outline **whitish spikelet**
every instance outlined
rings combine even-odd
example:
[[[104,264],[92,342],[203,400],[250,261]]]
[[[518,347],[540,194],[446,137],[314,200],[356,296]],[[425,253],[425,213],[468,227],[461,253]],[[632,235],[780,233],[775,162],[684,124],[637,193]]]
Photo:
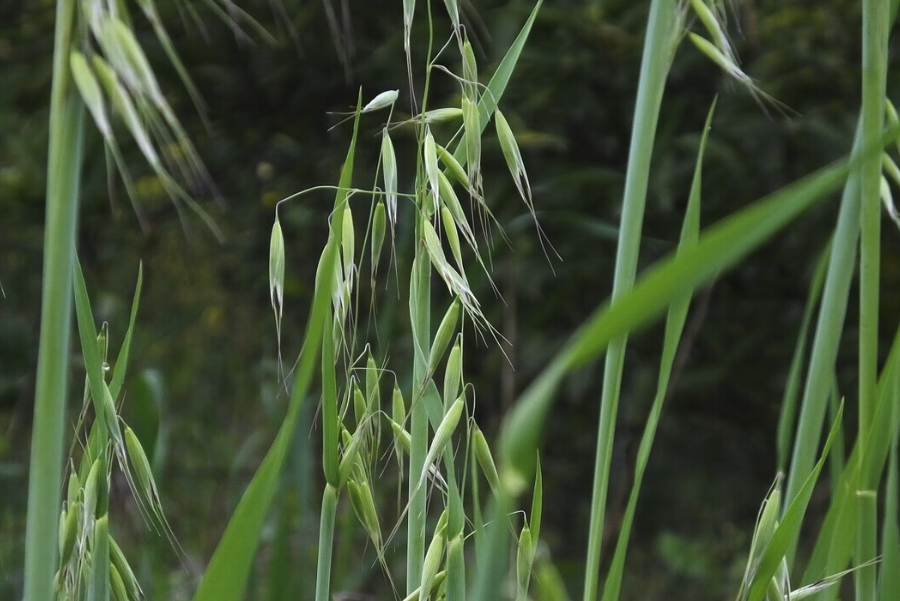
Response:
[[[463,115],[461,109],[456,107],[442,107],[444,108],[431,109],[413,116],[411,118],[397,122],[390,126],[390,129],[413,124],[427,124],[427,125],[452,121],[460,119]]]
[[[723,55],[735,63],[737,63],[737,57],[719,20],[704,0],[689,0],[694,11],[712,38],[716,47],[721,51]]]
[[[718,47],[699,35],[689,31],[688,35],[695,46],[726,73],[744,87],[765,111],[764,101],[780,111],[785,107],[771,96],[762,91],[756,84],[753,79],[744,72],[738,65],[735,59],[725,55]]]
[[[404,41],[404,49],[406,57],[408,81],[409,85],[409,91],[410,97],[414,99],[413,82],[411,60],[411,47],[410,43],[411,35],[411,30],[415,9],[416,0],[403,0]]]
[[[467,95],[473,99],[477,99],[478,70],[473,48],[467,35],[462,48],[462,66],[463,78],[467,84]]]
[[[503,113],[499,109],[495,111],[495,121],[496,131],[504,157],[517,189],[520,195],[532,213],[533,213],[531,188],[519,148],[512,131]]]
[[[70,66],[73,78],[83,99],[93,118],[96,125],[105,139],[112,139],[112,128],[106,110],[102,92],[99,84],[85,57],[80,52],[74,51],[70,54]]]
[[[475,320],[484,321],[478,302],[465,279],[448,263],[441,247],[440,241],[430,221],[426,220],[422,222],[425,246],[432,263],[447,286],[449,291],[462,302],[464,308]]]
[[[397,178],[397,163],[394,148],[390,137],[386,128],[385,128],[382,135],[381,158],[384,183],[387,200],[388,219],[389,219],[392,231],[396,224],[397,216],[397,193],[398,189]]]
[[[399,90],[388,90],[379,94],[363,107],[361,112],[366,113],[377,111],[392,106],[397,99],[399,94]]]
[[[439,172],[437,155],[435,142],[429,127],[426,126],[426,132],[424,145],[423,149],[426,174],[428,178],[431,191],[434,203],[433,207],[433,211],[429,211],[429,213],[436,211],[440,205],[439,182]]]
[[[886,178],[882,176],[880,182],[880,193],[881,199],[886,211],[891,219],[900,227],[900,220],[898,220],[898,215],[896,207],[894,203],[890,187]]]
[[[270,239],[269,269],[270,299],[275,317],[276,331],[280,355],[280,343],[285,273],[285,248],[284,237],[277,214],[274,222]]]
[[[106,61],[98,55],[93,55],[94,68],[99,81],[110,98],[115,109],[120,115],[145,158],[154,170],[161,170],[162,166],[159,157],[147,132],[129,95],[121,85],[116,74]]]
[[[457,0],[444,0],[447,11],[452,23],[455,35],[459,35],[460,26],[459,9]]]
[[[342,236],[341,240],[343,261],[344,277],[345,280],[352,277],[354,265],[355,247],[355,237],[354,226],[351,208],[348,203],[343,209],[342,222]]]
[[[464,96],[462,100],[462,105],[466,148],[468,188],[477,196],[481,196],[481,174],[480,170],[481,160],[481,130],[480,117],[477,103],[470,100]]]
[[[175,49],[174,45],[165,28],[152,0],[138,0],[138,3],[152,27],[170,62],[176,70],[204,123],[208,125],[206,114],[206,104]]]

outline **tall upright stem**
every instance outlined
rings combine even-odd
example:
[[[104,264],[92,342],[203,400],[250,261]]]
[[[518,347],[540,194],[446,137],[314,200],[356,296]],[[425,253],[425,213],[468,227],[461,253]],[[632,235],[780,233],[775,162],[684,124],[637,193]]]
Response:
[[[639,81],[623,202],[622,219],[619,233],[612,298],[616,299],[631,289],[635,279],[652,152],[665,82],[670,65],[673,40],[672,29],[676,17],[677,3],[672,0],[653,0],[650,10]],[[583,597],[584,601],[595,601],[598,592],[600,556],[615,426],[627,336],[612,341],[607,349],[603,383],[592,498],[592,506]]]
[[[65,401],[68,387],[68,361],[72,303],[72,287],[82,142],[83,105],[70,76],[69,62],[76,5],[75,0],[59,0],[57,4],[50,113],[42,301],[32,445],[30,462],[25,567],[25,600],[30,601],[49,601],[53,594],[53,581],[57,552],[57,528],[59,512],[63,452]]]
[[[879,292],[880,288],[880,235],[881,217],[880,194],[880,156],[872,156],[861,165],[859,365],[859,448],[865,451],[877,401]],[[883,125],[887,55],[888,2],[884,0],[865,0],[863,4],[862,95],[862,110],[861,119],[864,140],[871,141],[878,139]],[[859,506],[856,563],[861,564],[875,557],[877,546],[877,504],[874,498],[877,481],[860,481],[860,488],[865,494]],[[858,601],[874,601],[876,594],[876,567],[868,566],[855,573],[856,597]],[[867,474],[870,470],[862,469],[859,474]],[[864,467],[868,458],[863,457],[861,462]]]
[[[410,431],[409,480],[408,484],[409,504],[407,531],[407,594],[411,594],[421,583],[425,553],[426,489],[417,485],[425,463],[428,441],[428,418],[421,396],[427,378],[427,358],[431,343],[431,265],[429,256],[424,247],[421,221],[425,218],[420,208],[416,212],[414,264],[411,276],[409,304],[414,343],[413,372],[413,388],[410,411]],[[426,73],[422,101],[421,114],[427,110],[434,36],[431,1],[426,2],[429,27],[429,37],[426,60]],[[422,158],[422,149],[425,137],[425,121],[418,124],[418,143],[416,181],[419,208],[425,205],[424,169]]]

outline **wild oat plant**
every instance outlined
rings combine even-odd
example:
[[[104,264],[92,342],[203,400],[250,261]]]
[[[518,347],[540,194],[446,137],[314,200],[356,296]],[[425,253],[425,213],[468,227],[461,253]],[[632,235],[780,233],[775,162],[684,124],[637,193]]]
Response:
[[[534,216],[536,199],[513,131],[502,111],[502,97],[542,3],[538,1],[492,78],[485,84],[456,0],[444,0],[452,26],[448,32],[435,30],[437,2],[424,4],[430,40],[425,57],[413,56],[410,40],[417,3],[402,0],[408,95],[394,89],[356,100],[349,150],[336,186],[319,186],[284,200],[276,211],[270,246],[270,294],[279,340],[281,336],[287,244],[277,215],[282,205],[309,193],[334,192],[326,245],[319,259],[314,296],[300,357],[281,372],[290,391],[289,409],[277,437],[247,488],[193,597],[199,601],[241,600],[299,415],[307,396],[319,401],[325,486],[321,506],[315,599],[325,601],[334,595],[331,574],[338,502],[346,497],[378,558],[387,596],[408,600],[569,599],[540,536],[543,489],[538,452],[542,426],[551,416],[555,390],[567,373],[604,354],[605,358],[583,600],[618,600],[635,509],[692,295],[827,196],[842,189],[840,210],[831,241],[821,254],[785,388],[777,440],[779,461],[772,489],[762,504],[737,600],[836,599],[839,579],[852,572],[857,601],[900,599],[900,536],[898,532],[898,422],[900,418],[900,352],[895,339],[885,365],[878,365],[878,306],[881,206],[896,220],[889,182],[900,185],[900,169],[884,149],[900,132],[897,114],[885,95],[888,26],[896,14],[896,1],[863,2],[862,105],[857,135],[849,159],[832,164],[705,229],[700,228],[702,158],[714,115],[714,100],[705,123],[678,249],[637,276],[637,262],[656,126],[670,64],[685,38],[758,100],[762,109],[788,112],[743,72],[727,33],[730,8],[718,0],[651,1],[635,107],[612,294],[576,332],[512,407],[493,448],[474,420],[477,395],[467,380],[462,354],[472,336],[502,347],[482,308],[467,274],[482,269],[491,281],[490,235],[503,235],[487,203],[481,161],[483,136],[495,136],[525,210]],[[106,382],[107,328],[96,331],[80,271],[73,259],[74,209],[52,195],[77,183],[78,101],[62,87],[71,75],[128,186],[128,177],[109,121],[108,106],[117,114],[174,201],[205,215],[177,181],[206,174],[162,95],[117,3],[82,2],[83,16],[76,20],[70,3],[61,2],[56,51],[50,165],[66,166],[48,186],[48,214],[68,211],[60,239],[48,242],[48,259],[64,272],[74,264],[79,333],[87,369],[84,404],[93,408],[92,427],[79,439],[82,460],[70,469],[63,510],[59,513],[56,472],[39,471],[63,455],[45,436],[62,433],[60,389],[43,398],[42,378],[65,373],[64,362],[44,364],[45,353],[65,351],[65,339],[42,339],[29,510],[28,600],[57,598],[141,599],[141,588],[109,533],[108,492],[112,465],[119,464],[149,525],[171,537],[146,459],[136,438],[116,413],[137,303],[110,381]],[[666,314],[657,388],[637,456],[635,478],[615,552],[601,588],[600,551],[620,385],[628,334]],[[832,383],[858,247],[860,279],[858,429],[849,457],[843,454],[843,404]],[[412,369],[391,365],[391,351],[402,339],[380,340],[371,329],[380,291],[401,297],[408,308]],[[796,560],[797,537],[814,488],[827,462],[831,462],[831,506],[808,559]],[[378,175],[370,185],[358,186],[353,175],[361,124],[381,123]],[[458,88],[458,103],[434,108],[429,93],[433,77],[449,78]],[[414,133],[416,161],[400,165],[394,148],[408,140],[395,134],[401,126]],[[397,508],[386,502],[382,473],[401,473]],[[173,140],[184,153],[173,174],[157,149]],[[58,537],[39,528],[48,515],[59,525],[58,549],[41,544]],[[395,121],[394,107],[408,99],[413,118]],[[413,88],[415,64],[425,66],[422,92]],[[405,239],[413,240],[410,266],[399,260]],[[41,558],[60,557],[54,581]],[[549,255],[554,253],[535,218],[535,232]],[[67,325],[65,301],[53,323]],[[156,30],[177,66],[168,37]],[[75,31],[82,33],[82,48],[72,47]],[[524,512],[518,506],[524,493],[532,498]],[[154,10],[140,3],[155,28]],[[887,462],[884,496],[878,493]],[[405,557],[400,568],[390,558]]]

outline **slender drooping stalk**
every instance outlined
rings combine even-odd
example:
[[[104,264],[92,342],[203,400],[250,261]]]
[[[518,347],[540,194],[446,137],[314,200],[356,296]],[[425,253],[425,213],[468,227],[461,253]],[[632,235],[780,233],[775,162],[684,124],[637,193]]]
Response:
[[[865,449],[877,401],[879,295],[880,285],[880,236],[881,206],[880,199],[881,163],[877,157],[871,157],[861,165],[860,266],[859,397],[859,441],[861,449]],[[862,129],[864,140],[876,140],[881,133],[884,119],[887,53],[888,2],[884,0],[865,0],[862,4],[863,9],[862,94]],[[877,505],[875,497],[879,482],[866,480],[860,482],[863,495],[859,508],[856,562],[860,565],[875,557],[877,552]],[[876,594],[876,566],[870,565],[856,572],[856,601],[874,601]],[[864,456],[861,462],[864,466],[867,460]]]
[[[617,299],[632,288],[636,272],[652,151],[665,82],[670,65],[673,46],[673,26],[676,22],[676,3],[670,0],[653,0],[650,9],[638,89],[623,201],[622,218],[619,234],[612,298]],[[583,599],[587,601],[596,599],[599,581],[600,554],[605,518],[605,511],[616,418],[627,336],[612,340],[606,354],[595,467]]]
[[[56,565],[59,507],[63,452],[65,402],[68,382],[68,361],[72,303],[72,286],[82,142],[83,104],[72,82],[69,65],[76,6],[75,0],[61,0],[57,3],[50,113],[42,303],[31,459],[30,463],[25,568],[25,600],[44,601],[52,598],[54,569]]]

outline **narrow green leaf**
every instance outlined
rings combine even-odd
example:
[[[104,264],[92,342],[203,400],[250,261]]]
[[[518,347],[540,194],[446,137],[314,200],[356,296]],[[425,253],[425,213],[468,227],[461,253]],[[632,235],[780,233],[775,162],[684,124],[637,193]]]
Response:
[[[142,267],[142,263],[139,263],[138,275],[134,293],[132,303],[128,326],[119,352],[113,370],[113,375],[109,384],[109,389],[113,398],[118,398],[120,392],[123,385],[130,353],[130,348],[135,326],[142,288],[143,271]]]
[[[794,352],[788,374],[781,406],[777,431],[777,464],[779,472],[786,472],[791,451],[792,435],[796,420],[797,407],[802,383],[803,367],[805,363],[809,329],[823,289],[833,242],[829,241],[821,254],[811,282]]]
[[[478,103],[480,128],[479,135],[485,128],[504,93],[517,64],[536,18],[542,5],[543,0],[537,0],[528,18],[517,36],[499,64],[487,87],[486,92],[482,94]],[[464,139],[469,133],[465,133],[453,155],[459,163],[464,166],[467,158],[467,147],[468,142]]]
[[[662,260],[646,271],[635,287],[612,303],[608,301],[601,305],[570,340],[563,350],[525,392],[507,417],[501,434],[502,480],[507,480],[514,490],[521,490],[533,471],[534,457],[543,423],[559,382],[565,374],[603,352],[609,341],[641,326],[657,316],[675,299],[704,285],[736,263],[745,255],[762,244],[792,220],[839,187],[859,160],[855,158],[824,168],[777,192],[766,197],[708,229],[691,248]],[[868,148],[867,153],[875,153],[897,134],[893,129],[881,142],[881,146]]]
[[[667,316],[655,396],[639,446],[633,482],[613,558],[603,592],[603,600],[616,600],[619,596],[628,546],[640,491],[665,399],[669,389],[670,379],[686,319],[691,297],[689,293],[672,301]],[[702,172],[703,159],[716,104],[715,99],[709,110],[702,133],[687,208],[685,212],[677,255],[696,244],[700,228],[700,215]]]
[[[99,348],[96,343],[96,326],[94,321],[89,297],[80,264],[76,257],[74,268],[74,293],[79,336],[93,404],[99,423],[107,423],[105,397],[107,391]]]

